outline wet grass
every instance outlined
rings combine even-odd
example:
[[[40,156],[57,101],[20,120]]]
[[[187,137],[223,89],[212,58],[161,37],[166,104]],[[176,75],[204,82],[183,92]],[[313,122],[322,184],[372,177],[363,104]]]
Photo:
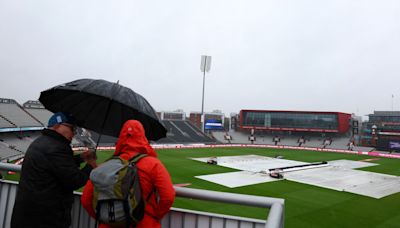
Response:
[[[189,188],[193,188],[253,195],[281,198],[285,199],[285,227],[303,227],[307,228],[314,227],[400,227],[400,192],[380,199],[376,199],[346,192],[341,192],[286,180],[259,184],[235,188],[230,188],[195,178],[194,176],[238,171],[230,168],[208,165],[202,162],[191,160],[192,157],[224,156],[247,155],[252,154],[264,156],[273,156],[280,155],[287,159],[308,162],[326,161],[343,159],[354,160],[361,160],[373,157],[359,155],[325,152],[279,149],[243,148],[212,148],[208,149],[171,149],[157,150],[160,159],[169,171],[174,184],[185,183],[190,183]],[[176,198],[174,207],[253,218],[266,219],[267,209],[247,207],[229,204],[218,203],[180,198]],[[400,176],[400,159],[394,159],[380,158],[379,160],[369,161],[380,165],[361,169],[368,171]],[[111,156],[112,151],[99,151],[97,160],[101,162]],[[9,179],[18,180],[18,175],[5,175]]]

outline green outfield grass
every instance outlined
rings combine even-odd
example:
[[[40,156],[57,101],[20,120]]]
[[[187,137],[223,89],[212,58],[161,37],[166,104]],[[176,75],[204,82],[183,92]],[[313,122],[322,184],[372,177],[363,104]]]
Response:
[[[357,160],[372,158],[371,156],[366,156],[336,153],[295,150],[250,148],[214,148],[212,149],[173,149],[157,150],[159,157],[170,173],[174,184],[185,183],[190,183],[190,188],[204,189],[218,191],[281,198],[285,199],[285,227],[303,227],[307,228],[316,227],[400,227],[400,193],[391,195],[378,200],[376,199],[350,193],[332,190],[285,180],[235,188],[230,188],[195,178],[193,176],[237,171],[233,169],[217,166],[213,166],[197,161],[191,160],[190,157],[224,156],[228,156],[254,154],[264,156],[271,156],[282,155],[286,159],[309,162],[325,161],[342,159]],[[266,219],[267,209],[253,208],[233,205],[177,198],[173,207],[177,207],[232,215],[262,219]],[[400,160],[381,158],[373,162],[381,165],[361,169],[363,170],[400,176]],[[99,162],[103,161],[111,155],[112,151],[102,151],[97,153]],[[17,179],[17,175],[12,176]]]

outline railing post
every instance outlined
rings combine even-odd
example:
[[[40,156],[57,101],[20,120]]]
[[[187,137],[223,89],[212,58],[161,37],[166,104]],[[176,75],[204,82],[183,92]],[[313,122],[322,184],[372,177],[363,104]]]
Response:
[[[21,165],[12,164],[10,163],[6,163],[0,162],[0,171],[2,170],[9,171],[20,172],[21,170]]]
[[[283,217],[284,210],[283,205],[278,203],[274,203],[271,207],[268,215],[266,225],[265,227],[268,228],[282,228],[284,225],[284,215]]]

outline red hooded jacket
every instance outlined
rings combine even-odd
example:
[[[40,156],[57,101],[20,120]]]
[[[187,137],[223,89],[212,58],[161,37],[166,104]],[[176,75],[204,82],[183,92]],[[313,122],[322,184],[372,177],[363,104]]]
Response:
[[[145,209],[145,215],[142,221],[138,224],[137,228],[153,228],[161,227],[160,222],[164,215],[168,213],[174,201],[175,193],[171,179],[168,172],[161,162],[156,158],[157,154],[150,145],[147,140],[143,126],[139,121],[133,120],[128,120],[123,126],[118,139],[114,155],[118,155],[122,158],[128,160],[138,153],[148,154],[149,155],[141,159],[137,164],[139,172],[140,183],[142,190],[142,196],[145,200],[151,192],[150,199],[147,201]],[[93,193],[93,183],[89,180],[84,188],[81,200],[83,206],[93,218],[95,216],[95,212],[92,205]],[[100,224],[100,228],[110,227],[104,224]]]

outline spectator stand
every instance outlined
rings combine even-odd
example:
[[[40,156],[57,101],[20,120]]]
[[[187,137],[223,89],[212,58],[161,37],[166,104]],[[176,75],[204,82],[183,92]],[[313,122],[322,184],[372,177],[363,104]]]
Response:
[[[159,140],[155,143],[159,144],[178,143],[198,143],[215,144],[216,140],[209,137],[203,133],[198,128],[193,125],[188,121],[184,120],[162,120],[162,122],[168,131],[167,133],[167,137]]]
[[[32,100],[25,102],[23,105],[24,110],[34,118],[41,123],[42,126],[47,126],[47,123],[49,119],[52,115],[53,113],[44,108],[44,107],[39,101],[35,101]]]
[[[13,128],[17,127],[16,125],[7,119],[7,118],[0,114],[0,128]]]
[[[14,125],[18,127],[43,127],[43,125],[37,120],[22,108],[15,100],[11,99],[4,98],[0,98],[0,114],[3,118],[7,120]]]

